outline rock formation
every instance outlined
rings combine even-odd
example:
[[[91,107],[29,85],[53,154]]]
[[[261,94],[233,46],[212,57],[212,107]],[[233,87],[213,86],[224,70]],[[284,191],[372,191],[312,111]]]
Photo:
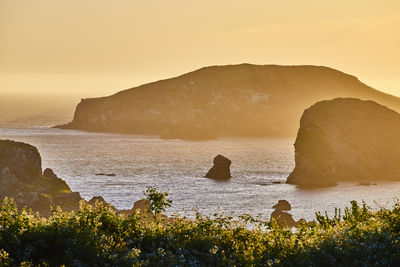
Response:
[[[128,216],[135,212],[135,211],[139,211],[146,216],[151,215],[150,210],[149,211],[150,204],[149,200],[145,199],[141,199],[135,202],[132,208],[124,210],[124,209],[120,210],[116,209],[113,205],[105,201],[103,197],[99,196],[93,196],[87,203],[93,206],[94,206],[98,204],[105,204],[109,207],[114,211],[123,215]]]
[[[399,98],[385,94],[363,84],[355,77],[330,68],[317,66],[288,66],[243,64],[237,65],[207,67],[178,77],[147,84],[120,92],[108,97],[85,99],[78,105],[72,122],[59,128],[106,132],[161,135],[165,138],[199,139],[214,139],[219,136],[241,136],[294,137],[297,131],[299,118],[304,110],[317,101],[339,97],[354,97],[376,101],[400,111]]]
[[[135,212],[136,211],[138,211],[146,216],[150,216],[150,204],[149,200],[145,199],[141,199],[137,201],[136,201],[133,206],[132,209],[128,210],[120,210],[121,213],[127,216],[128,216]]]
[[[58,178],[57,176],[52,169],[48,168],[46,168],[43,172],[43,176],[51,178]]]
[[[79,208],[80,195],[71,191],[67,184],[61,179],[57,177],[51,169],[46,169],[42,175],[41,156],[35,147],[28,144],[6,140],[0,140],[0,199],[7,197],[14,199],[19,208],[26,207],[38,212],[43,216],[48,216],[50,213],[50,206],[54,207],[59,206],[64,210],[75,210]]]
[[[221,155],[218,155],[214,158],[213,163],[214,164],[212,167],[207,173],[205,177],[209,178],[218,179],[227,179],[231,178],[230,168],[231,162],[229,159]]]
[[[145,199],[141,199],[137,201],[134,204],[133,208],[130,210],[134,211],[139,210],[145,211],[148,211],[150,207],[150,203],[149,200]]]
[[[364,101],[352,98],[340,98],[331,100],[318,102],[304,111],[295,143],[295,168],[287,179],[287,183],[307,187],[334,186],[338,181],[349,181],[366,182],[388,180],[400,180],[400,114],[384,106],[371,101]]]
[[[99,176],[106,176],[113,177],[117,175],[113,173],[97,173],[94,175]]]
[[[97,205],[98,204],[105,204],[114,211],[118,211],[113,205],[105,201],[103,197],[99,196],[95,196],[91,198],[87,203],[93,206]]]
[[[12,141],[10,140],[0,140],[0,167],[1,173],[6,173],[15,176],[15,179],[28,182],[37,178],[42,174],[41,162],[41,158],[37,149],[31,145]]]
[[[271,215],[271,220],[276,220],[281,223],[282,223],[283,226],[291,228],[292,227],[297,227],[298,223],[293,219],[292,215],[284,211],[288,211],[291,210],[291,206],[288,201],[284,200],[279,200],[278,203],[273,206],[274,210]]]
[[[291,210],[291,206],[289,202],[286,200],[279,200],[278,203],[273,206],[274,210],[271,215],[271,219],[269,220],[275,220],[282,224],[282,226],[289,228],[296,227],[297,227],[302,224],[307,224],[312,225],[314,224],[313,220],[312,222],[308,222],[303,218],[302,218],[297,221],[293,219],[292,215],[286,212],[287,211]]]
[[[291,206],[289,202],[286,200],[279,200],[277,204],[276,204],[271,208],[277,209],[275,210],[280,210],[287,211],[291,210]]]

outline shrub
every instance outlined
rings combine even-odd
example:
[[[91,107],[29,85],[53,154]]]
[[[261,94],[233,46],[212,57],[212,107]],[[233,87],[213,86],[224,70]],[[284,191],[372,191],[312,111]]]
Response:
[[[167,199],[168,195],[168,192],[159,192],[157,188],[153,187],[149,186],[151,187],[147,187],[146,191],[144,193],[146,197],[147,200],[149,200],[150,205],[149,209],[155,216],[161,214],[161,213],[166,211],[166,209],[172,205],[172,201],[169,199]]]
[[[93,207],[83,202],[78,212],[64,212],[59,209],[53,210],[50,218],[44,219],[25,210],[18,210],[13,200],[3,199],[0,206],[0,266],[37,266],[164,266],[344,266],[396,266],[400,264],[400,206],[397,201],[392,209],[382,208],[375,212],[364,204],[360,206],[355,202],[351,202],[351,207],[345,210],[343,216],[338,209],[334,217],[316,214],[316,223],[311,225],[303,224],[296,230],[289,230],[274,222],[269,222],[246,215],[234,218],[220,214],[209,216],[196,215],[196,219],[154,217],[150,220],[138,212],[126,217],[117,213],[104,204],[98,204]],[[157,214],[165,208],[167,194],[152,189],[147,192],[157,205],[153,212]]]

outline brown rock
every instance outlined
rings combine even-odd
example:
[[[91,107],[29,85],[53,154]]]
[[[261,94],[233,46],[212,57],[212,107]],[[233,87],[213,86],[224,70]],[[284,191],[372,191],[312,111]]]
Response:
[[[280,210],[276,210],[272,212],[271,216],[271,220],[276,220],[281,223],[283,224],[283,226],[291,228],[292,227],[297,227],[297,222],[293,219],[292,215],[286,212]]]
[[[371,181],[378,181],[391,180],[400,181],[400,114],[386,107],[371,101],[367,101],[351,98],[339,98],[336,99],[318,102],[304,112],[300,122],[300,126],[295,143],[295,168],[287,179],[287,183],[294,184],[305,187],[333,186],[339,181],[357,181],[365,184]]]
[[[6,167],[1,171],[0,176],[0,196],[4,195],[8,192],[12,190],[15,185],[18,181],[17,177],[13,174],[10,171],[8,167]]]
[[[7,173],[10,174],[15,175],[16,178],[21,181],[27,181],[35,179],[41,177],[42,173],[41,164],[41,158],[39,153],[36,147],[24,143],[7,140],[0,140],[0,177],[2,172],[6,169],[8,169]]]
[[[95,203],[100,203],[98,204],[104,203],[109,206],[112,210],[117,211],[117,209],[112,205],[105,201],[103,197],[99,196],[95,196],[91,198],[88,202],[88,204],[92,205],[93,206],[97,204]]]
[[[279,200],[277,204],[275,204],[272,208],[276,209],[277,210],[287,211],[291,210],[291,206],[289,202],[286,200]]]
[[[68,185],[62,179],[58,178],[51,169],[46,169],[43,176],[42,173],[41,158],[37,149],[31,145],[7,140],[0,140],[0,200],[5,197],[14,198],[17,205],[20,208],[26,207],[46,217],[50,215],[50,206],[54,207],[59,206],[64,210],[75,210],[79,208],[80,195],[71,191]]]
[[[140,210],[144,211],[148,211],[150,207],[150,203],[149,200],[145,199],[141,199],[137,201],[136,201],[133,206],[132,211]]]
[[[132,209],[128,210],[121,210],[120,212],[123,214],[128,216],[136,211],[139,211],[140,213],[150,215],[149,206],[150,208],[150,202],[146,199],[141,199],[137,201],[136,201],[133,206]]]
[[[43,172],[43,176],[45,176],[51,178],[58,178],[56,174],[54,173],[52,169],[48,168],[46,168]]]
[[[220,179],[227,179],[231,178],[230,168],[231,162],[229,159],[221,155],[218,155],[214,158],[213,163],[214,163],[213,167],[209,170],[205,176],[205,177],[209,178]]]

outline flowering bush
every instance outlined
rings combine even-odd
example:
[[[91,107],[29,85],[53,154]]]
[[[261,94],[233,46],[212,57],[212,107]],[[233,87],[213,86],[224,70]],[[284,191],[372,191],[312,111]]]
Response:
[[[151,187],[147,187],[146,191],[144,193],[146,197],[149,202],[149,210],[156,216],[160,214],[165,211],[166,211],[166,209],[172,205],[172,200],[168,199],[168,192],[159,192],[157,188],[153,187],[149,186]]]
[[[248,215],[243,215],[236,219],[219,214],[212,216],[197,215],[195,219],[179,218],[168,218],[158,216],[142,218],[140,213],[134,213],[127,217],[117,213],[104,204],[90,205],[82,202],[78,212],[63,212],[58,209],[53,210],[51,216],[46,219],[25,210],[18,210],[14,202],[5,198],[0,205],[0,266],[40,265],[58,266],[62,265],[71,266],[321,266],[325,265],[346,266],[398,266],[400,262],[400,206],[397,201],[392,209],[382,208],[378,211],[372,211],[364,204],[360,206],[354,201],[342,216],[339,211],[332,217],[317,213],[315,224],[303,224],[296,230],[285,229],[279,223],[259,220]]]

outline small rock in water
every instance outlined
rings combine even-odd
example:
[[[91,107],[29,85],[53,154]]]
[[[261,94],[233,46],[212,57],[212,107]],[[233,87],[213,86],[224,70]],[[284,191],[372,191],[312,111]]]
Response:
[[[372,184],[369,182],[361,182],[356,185],[358,186],[369,186]]]
[[[103,173],[98,173],[94,175],[99,176],[116,176],[116,174],[110,173],[111,174]]]
[[[208,172],[205,176],[206,178],[223,179],[227,179],[231,178],[230,168],[231,162],[232,161],[222,155],[218,155],[214,158],[213,162],[214,164],[213,166]]]

